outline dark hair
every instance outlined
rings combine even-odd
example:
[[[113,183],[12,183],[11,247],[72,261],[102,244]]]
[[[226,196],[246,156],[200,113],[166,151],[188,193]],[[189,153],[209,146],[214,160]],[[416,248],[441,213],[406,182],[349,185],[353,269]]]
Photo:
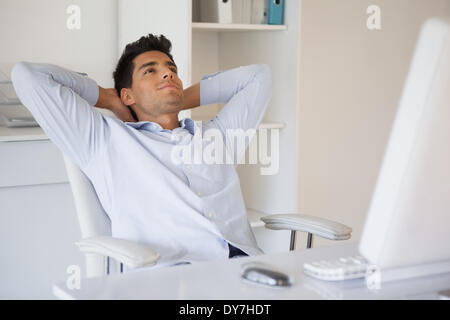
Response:
[[[122,88],[131,88],[132,84],[132,75],[135,66],[133,62],[134,58],[143,53],[155,50],[163,52],[174,62],[172,55],[170,53],[172,44],[164,35],[156,36],[152,34],[148,34],[147,36],[143,36],[137,41],[127,44],[119,60],[115,70],[113,73],[114,85],[117,92],[120,98],[120,92]],[[129,107],[132,114],[137,121],[138,119],[134,111]]]

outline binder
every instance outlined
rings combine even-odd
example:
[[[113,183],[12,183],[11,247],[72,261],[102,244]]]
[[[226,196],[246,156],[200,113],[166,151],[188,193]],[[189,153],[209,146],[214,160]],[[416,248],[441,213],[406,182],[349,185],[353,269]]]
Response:
[[[272,1],[270,0],[251,0],[251,19],[250,23],[253,24],[267,24],[268,22],[268,9],[269,1]]]
[[[201,22],[200,9],[200,0],[192,0],[192,21],[195,22]]]
[[[202,22],[223,23],[233,23],[232,14],[233,16],[232,0],[200,0],[200,14]]]
[[[251,22],[252,0],[243,0],[242,9],[242,23],[245,24],[250,24]]]
[[[243,2],[246,0],[230,0],[232,4],[232,23],[236,23],[238,24],[242,23],[243,19],[242,14],[242,10]]]
[[[232,19],[233,23],[242,24],[250,24],[251,22],[251,14],[252,0],[231,0],[232,2],[232,11],[233,9],[232,15],[233,15]]]
[[[268,24],[275,25],[282,25],[283,23],[284,4],[285,0],[269,0],[268,20]]]

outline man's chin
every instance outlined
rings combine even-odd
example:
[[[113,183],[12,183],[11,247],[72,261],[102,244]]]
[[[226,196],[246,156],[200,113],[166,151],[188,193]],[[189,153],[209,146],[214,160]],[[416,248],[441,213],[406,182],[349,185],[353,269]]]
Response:
[[[172,104],[174,105],[168,104],[164,109],[164,113],[178,113],[183,110],[183,105],[181,104]]]

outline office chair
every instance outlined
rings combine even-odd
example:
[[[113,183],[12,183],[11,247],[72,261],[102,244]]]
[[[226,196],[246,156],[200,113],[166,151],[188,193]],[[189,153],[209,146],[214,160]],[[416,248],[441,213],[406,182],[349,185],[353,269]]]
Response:
[[[122,239],[112,238],[111,233],[111,223],[98,198],[95,189],[85,174],[66,155],[62,153],[74,199],[77,214],[80,225],[82,239],[76,242],[81,252],[86,253],[86,267],[87,277],[102,276],[110,273],[112,257],[123,273],[123,264],[132,269],[142,267],[147,267],[155,265],[160,255],[147,245]],[[297,231],[308,232],[307,248],[311,248],[313,235],[319,236],[332,240],[345,240],[350,238],[352,229],[342,224],[321,218],[299,214],[273,214],[262,218],[266,228],[276,230],[291,230],[290,250],[295,250],[295,239]]]
[[[116,263],[119,262],[120,271],[122,272],[124,263],[127,267],[133,268],[144,267],[155,265],[160,255],[147,245],[127,240],[114,238],[111,235],[111,223],[98,198],[95,189],[87,177],[72,160],[62,153],[74,200],[80,228],[82,239],[76,243],[81,252],[85,253],[86,257],[86,267],[87,277],[101,276],[110,273],[112,268],[111,259],[112,257]]]
[[[307,243],[306,248],[308,249],[312,248],[313,238],[314,235],[331,240],[347,240],[351,238],[352,229],[345,225],[331,220],[298,213],[294,213],[290,214],[278,214],[268,215],[261,218],[264,223],[266,228],[274,230],[287,230],[291,231],[289,251],[295,250],[296,236],[296,231],[307,232]]]

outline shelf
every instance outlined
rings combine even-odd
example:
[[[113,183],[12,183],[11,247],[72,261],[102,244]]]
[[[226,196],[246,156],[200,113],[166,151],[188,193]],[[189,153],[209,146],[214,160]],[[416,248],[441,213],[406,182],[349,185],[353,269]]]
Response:
[[[282,129],[286,127],[285,123],[271,122],[263,122],[259,125],[258,129]]]
[[[196,22],[192,22],[192,30],[200,32],[231,32],[254,31],[280,31],[287,30],[287,25],[277,25],[255,24],[230,24],[212,23]]]
[[[265,122],[261,122],[258,128],[259,129],[282,129],[286,127],[286,124],[282,122],[269,122],[263,121]],[[207,118],[199,117],[191,120],[198,121],[202,121],[206,122],[210,120],[210,118]]]

